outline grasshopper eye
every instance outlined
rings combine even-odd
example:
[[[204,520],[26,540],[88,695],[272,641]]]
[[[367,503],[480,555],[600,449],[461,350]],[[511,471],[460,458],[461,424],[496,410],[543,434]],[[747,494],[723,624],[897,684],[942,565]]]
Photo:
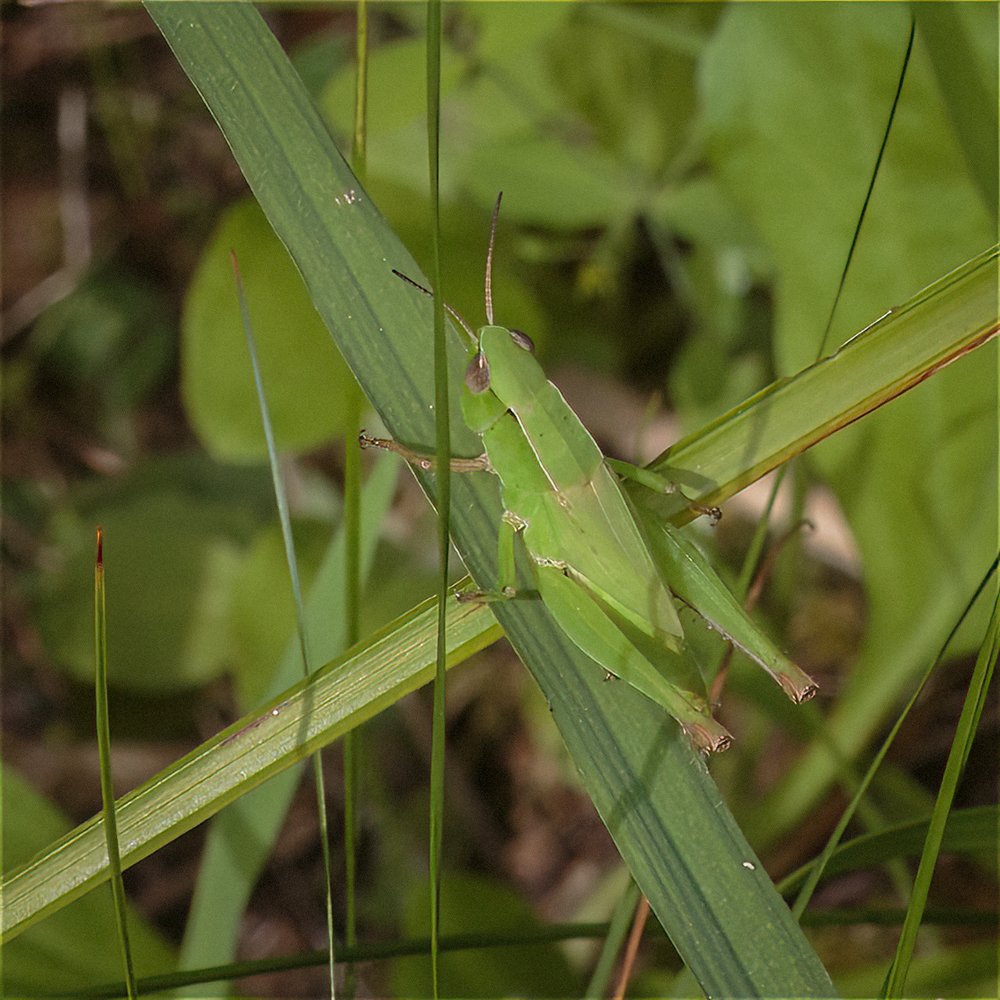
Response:
[[[522,331],[512,327],[509,331],[514,342],[523,349],[533,354],[535,350],[535,346],[532,338]]]
[[[479,350],[470,362],[465,373],[465,384],[473,394],[477,395],[486,391],[490,384],[490,372],[489,365],[484,355]]]

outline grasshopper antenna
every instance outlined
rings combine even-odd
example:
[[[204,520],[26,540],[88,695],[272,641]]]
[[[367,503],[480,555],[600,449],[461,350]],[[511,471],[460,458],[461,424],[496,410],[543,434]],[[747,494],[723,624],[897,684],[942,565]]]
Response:
[[[444,308],[460,325],[474,343],[478,343],[476,336],[471,327],[457,311],[447,303],[444,303]],[[393,267],[392,273],[396,276],[425,294],[431,298],[435,294],[427,288]]]
[[[498,195],[492,215],[485,273],[485,305],[487,324],[493,325],[492,276],[492,267],[497,223],[502,197],[502,190]]]

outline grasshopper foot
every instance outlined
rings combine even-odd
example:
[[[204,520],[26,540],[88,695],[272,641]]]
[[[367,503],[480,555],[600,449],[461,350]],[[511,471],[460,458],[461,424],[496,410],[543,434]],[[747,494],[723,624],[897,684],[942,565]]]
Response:
[[[720,508],[716,506],[708,506],[686,499],[690,509],[700,514],[708,517],[713,527],[721,520],[722,512]]]
[[[722,513],[718,507],[704,505],[687,497],[679,485],[667,476],[649,469],[616,459],[606,458],[605,461],[609,468],[622,478],[634,481],[656,493],[665,495],[676,494],[682,498],[690,510],[709,517],[714,526],[721,519]]]
[[[692,743],[695,749],[705,754],[720,753],[729,748],[732,742],[732,737],[730,733],[713,719],[709,719],[704,722],[681,723],[681,727]]]

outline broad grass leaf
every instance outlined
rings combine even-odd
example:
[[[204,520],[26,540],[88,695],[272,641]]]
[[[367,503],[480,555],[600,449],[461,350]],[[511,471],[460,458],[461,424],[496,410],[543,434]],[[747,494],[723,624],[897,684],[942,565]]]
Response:
[[[107,945],[115,940],[115,923],[107,890],[85,896],[4,946],[1,988],[4,996],[37,996],[48,992],[82,990],[86,984],[121,980],[122,968],[118,950]],[[28,860],[34,853],[70,829],[72,823],[7,764],[2,774],[4,863],[5,870]],[[165,940],[134,910],[129,913],[130,944],[137,967],[147,974],[169,971],[175,965],[175,954]],[[97,775],[94,771],[95,796],[99,797]]]

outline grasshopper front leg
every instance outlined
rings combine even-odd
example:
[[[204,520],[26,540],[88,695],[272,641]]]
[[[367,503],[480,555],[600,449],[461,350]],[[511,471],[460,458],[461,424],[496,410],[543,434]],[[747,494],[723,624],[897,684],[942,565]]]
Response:
[[[362,449],[376,448],[397,454],[410,464],[424,471],[435,471],[436,459],[434,455],[417,451],[409,448],[391,439],[369,436],[364,429],[359,434],[358,442]],[[449,462],[450,471],[460,473],[482,471],[493,472],[487,456],[484,452],[483,454],[470,458],[452,458]]]
[[[503,516],[498,534],[498,581],[495,589],[466,591],[456,594],[459,601],[465,603],[490,603],[512,599],[516,594],[514,586],[516,575],[514,556],[514,537],[524,526],[524,522],[508,512]],[[436,456],[413,450],[391,439],[369,436],[363,429],[359,435],[359,444],[363,449],[376,448],[397,454],[409,463],[425,471],[435,471]],[[493,472],[486,453],[472,458],[452,458],[449,463],[450,470],[459,473],[482,471]]]

